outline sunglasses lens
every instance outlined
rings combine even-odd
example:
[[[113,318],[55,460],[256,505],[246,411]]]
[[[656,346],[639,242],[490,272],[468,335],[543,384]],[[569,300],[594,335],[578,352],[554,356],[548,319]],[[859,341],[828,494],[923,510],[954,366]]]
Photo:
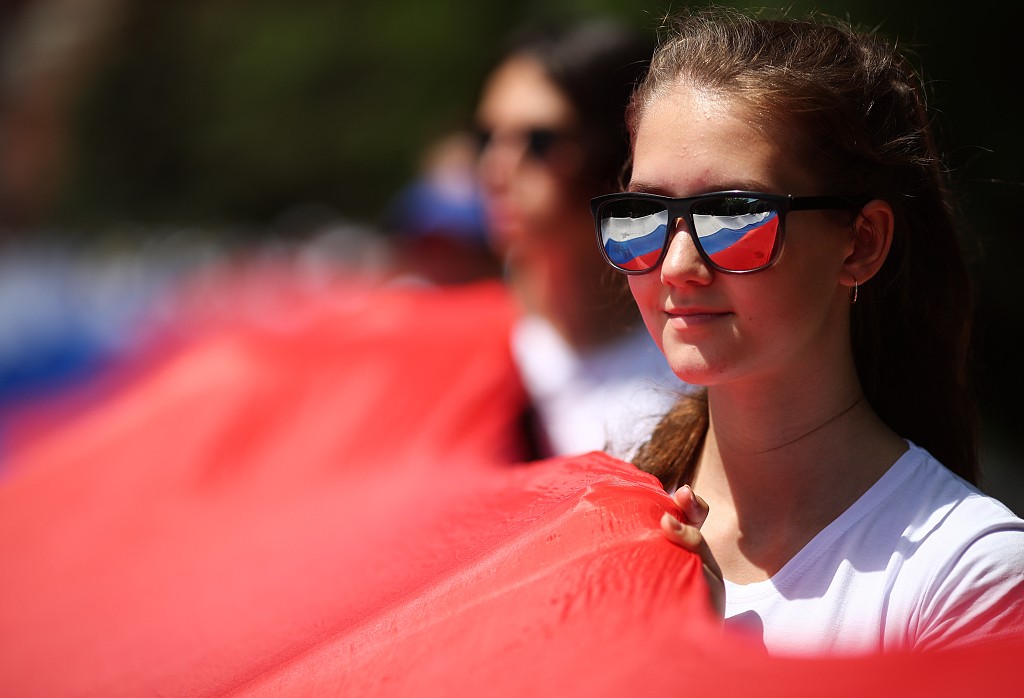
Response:
[[[532,128],[523,130],[510,130],[496,134],[490,130],[478,129],[474,133],[480,155],[491,146],[503,144],[507,147],[522,148],[526,155],[535,160],[543,161],[548,159],[559,142],[567,140],[570,136],[564,132],[549,128]]]
[[[695,232],[707,256],[720,268],[731,271],[753,271],[767,266],[771,261],[778,239],[780,217],[777,208],[771,203],[762,199],[741,197],[723,197],[698,201],[692,208],[692,216]]]
[[[532,157],[544,160],[551,152],[553,147],[559,139],[560,134],[552,130],[542,129],[532,129],[527,132],[527,151]]]
[[[648,270],[657,265],[667,238],[668,228],[668,212],[664,205],[657,202],[624,198],[610,200],[597,210],[603,251],[606,258],[612,266],[624,271],[638,272]]]

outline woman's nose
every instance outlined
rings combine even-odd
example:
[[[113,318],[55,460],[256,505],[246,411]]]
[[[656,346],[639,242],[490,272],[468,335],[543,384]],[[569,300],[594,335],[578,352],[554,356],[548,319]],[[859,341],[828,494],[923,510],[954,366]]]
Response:
[[[683,219],[679,219],[676,224],[671,234],[665,256],[661,265],[660,272],[663,283],[674,285],[678,285],[688,282],[695,282],[706,283],[711,280],[713,271],[707,264],[701,255]]]
[[[522,153],[515,148],[509,147],[508,143],[492,138],[487,143],[483,145],[480,151],[478,162],[478,168],[481,179],[484,184],[493,188],[499,188],[508,182],[522,158]]]

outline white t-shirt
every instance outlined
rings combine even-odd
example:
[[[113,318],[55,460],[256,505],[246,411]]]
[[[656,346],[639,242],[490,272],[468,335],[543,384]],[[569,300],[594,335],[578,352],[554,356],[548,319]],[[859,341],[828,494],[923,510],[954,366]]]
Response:
[[[983,494],[945,468],[926,451],[910,443],[910,449],[862,497],[820,533],[770,580],[746,585],[726,583],[726,628],[760,637],[771,654],[849,654],[948,647],[1024,633],[1024,522],[999,502]]]
[[[662,416],[675,402],[686,387],[671,371],[663,355],[646,330],[640,327],[617,341],[585,353],[574,351],[545,319],[526,315],[514,327],[511,340],[513,355],[552,455],[573,455],[602,449],[626,460],[647,438]]]

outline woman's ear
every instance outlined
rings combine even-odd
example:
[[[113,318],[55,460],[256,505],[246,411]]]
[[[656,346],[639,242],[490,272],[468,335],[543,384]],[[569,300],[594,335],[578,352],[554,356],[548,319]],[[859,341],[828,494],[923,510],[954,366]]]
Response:
[[[850,278],[842,280],[848,285],[863,284],[877,273],[887,257],[892,241],[894,229],[894,214],[890,205],[882,199],[876,199],[869,202],[859,211],[853,224],[853,250],[844,261],[844,270]]]

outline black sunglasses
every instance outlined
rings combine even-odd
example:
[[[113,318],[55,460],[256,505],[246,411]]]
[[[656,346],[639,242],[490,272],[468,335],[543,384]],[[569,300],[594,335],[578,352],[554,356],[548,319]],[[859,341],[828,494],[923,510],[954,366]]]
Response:
[[[809,210],[858,210],[869,200],[863,197],[827,196],[798,197],[747,191],[720,191],[682,199],[642,193],[614,193],[594,198],[591,203],[601,253],[609,265],[626,274],[643,274],[651,271],[661,263],[680,219],[685,222],[687,230],[703,260],[715,271],[735,274],[750,273],[769,268],[778,258],[783,245],[785,215],[790,211]]]
[[[521,142],[526,154],[531,158],[537,160],[547,160],[556,145],[571,139],[573,135],[568,131],[549,128],[536,127],[506,132],[498,137],[498,141],[510,139]],[[479,151],[481,153],[495,141],[495,136],[493,130],[477,129],[476,134]]]

